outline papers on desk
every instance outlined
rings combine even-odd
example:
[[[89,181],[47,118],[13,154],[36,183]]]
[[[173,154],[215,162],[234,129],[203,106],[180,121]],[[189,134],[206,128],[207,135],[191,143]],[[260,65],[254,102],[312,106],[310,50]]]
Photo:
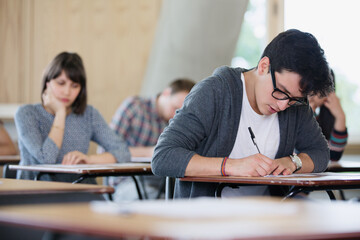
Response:
[[[135,163],[126,162],[124,163],[116,163],[96,164],[76,164],[72,165],[54,164],[48,164],[30,165],[33,166],[37,166],[42,168],[43,169],[49,168],[50,169],[58,168],[61,169],[112,169],[118,167],[125,167],[142,166],[146,166],[148,165],[143,165],[139,163],[135,165],[134,166]]]
[[[146,163],[151,163],[152,158],[150,157],[132,157],[131,160],[131,162],[135,162]]]
[[[96,212],[110,214],[138,214],[162,217],[171,218],[187,218],[191,219],[198,218],[226,218],[238,216],[247,216],[256,217],[257,214],[262,217],[266,216],[270,217],[275,215],[287,217],[296,214],[298,211],[298,207],[294,204],[287,204],[279,208],[279,201],[264,201],[252,198],[248,200],[242,199],[227,199],[205,198],[196,198],[198,199],[165,201],[158,200],[142,201],[126,203],[106,202],[94,201],[96,202],[91,202],[91,209]]]
[[[339,176],[343,176],[344,174],[345,173],[327,172],[323,172],[319,173],[307,173],[299,174],[283,175],[276,175],[278,176],[272,175],[267,175],[264,177],[273,178],[297,178],[301,179],[306,178],[313,178],[324,177]],[[351,176],[351,175],[355,176],[359,176],[359,173],[346,173],[347,176]]]
[[[302,174],[298,174],[284,175],[266,175],[265,177],[282,178],[303,178],[316,177],[321,176],[321,173],[306,173]],[[325,175],[329,175],[328,173]]]

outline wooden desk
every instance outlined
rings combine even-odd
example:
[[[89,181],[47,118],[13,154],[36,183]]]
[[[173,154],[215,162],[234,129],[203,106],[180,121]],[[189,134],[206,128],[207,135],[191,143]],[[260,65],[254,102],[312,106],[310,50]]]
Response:
[[[356,160],[358,159],[358,156],[350,155],[344,155],[342,159],[339,161],[330,161],[330,162],[326,171],[329,172],[360,172],[360,161]],[[346,200],[345,193],[344,191],[340,189],[339,192],[340,196],[342,200]]]
[[[326,171],[331,172],[359,172],[360,170],[360,161],[356,161],[344,160],[343,159],[339,161],[332,161],[330,162]]]
[[[0,178],[0,205],[7,204],[32,203],[47,202],[55,200],[60,201],[63,196],[71,196],[74,200],[74,196],[81,196],[81,199],[86,199],[83,197],[87,197],[91,194],[109,194],[114,192],[113,187],[90,184],[75,184],[59,182],[36,181],[28,180],[11,179],[5,178]],[[99,198],[89,198],[90,200],[97,199],[102,199],[104,198]]]
[[[48,194],[52,193],[75,192],[84,192],[101,194],[108,193],[113,193],[114,191],[113,187],[90,184],[75,184],[60,182],[37,181],[27,180],[14,179],[0,178],[0,196],[7,195],[35,194]]]
[[[151,167],[151,163],[117,163],[115,164],[88,164],[68,165],[54,164],[48,165],[44,164],[34,165],[10,165],[9,168],[11,170],[15,170],[34,171],[38,173],[35,180],[39,180],[42,174],[48,174],[54,173],[75,174],[79,174],[80,176],[74,183],[78,183],[82,181],[86,178],[90,178],[109,176],[131,176],[135,183],[138,194],[140,199],[143,199],[140,189],[139,184],[134,175],[152,175]]]
[[[151,169],[151,164],[141,163],[117,163],[115,164],[89,164],[67,165],[55,164],[23,165],[10,165],[9,168],[11,170],[15,170],[32,171],[39,172],[40,175],[36,178],[39,179],[42,174],[56,173],[75,174],[80,174],[81,176],[75,183],[81,182],[84,178],[88,177],[109,176],[122,176],[152,174]]]
[[[20,161],[20,155],[3,155],[1,156],[0,157],[0,165],[11,164],[18,164]]]
[[[52,204],[32,206],[0,207],[0,223],[4,224],[37,228],[54,231],[58,233],[72,233],[102,237],[146,239],[251,239],[341,239],[360,237],[360,205],[340,202],[321,202],[323,203],[290,200],[285,202],[268,198],[244,198],[240,199],[233,199],[230,206],[234,211],[228,210],[221,216],[215,214],[207,217],[198,217],[194,216],[184,217],[177,217],[136,214],[111,214],[95,212],[91,209],[89,204]],[[193,200],[171,201],[166,204],[173,204],[174,208],[187,212],[191,209],[197,209],[198,204]],[[211,210],[228,205],[224,200],[208,199],[206,206]],[[147,202],[138,202],[138,204],[146,204],[151,207]],[[184,201],[188,207],[184,208]]]
[[[348,189],[360,189],[360,173],[336,173],[326,172],[324,173],[297,174],[293,174],[288,176],[277,176],[255,177],[239,177],[229,176],[225,177],[221,176],[211,176],[189,177],[180,178],[181,181],[200,182],[211,182],[220,183],[215,194],[217,197],[221,197],[221,191],[225,186],[232,185],[238,186],[245,185],[267,185],[290,186],[291,189],[285,198],[292,197],[301,192],[309,192],[319,190],[326,190],[332,200],[336,200],[331,190]]]

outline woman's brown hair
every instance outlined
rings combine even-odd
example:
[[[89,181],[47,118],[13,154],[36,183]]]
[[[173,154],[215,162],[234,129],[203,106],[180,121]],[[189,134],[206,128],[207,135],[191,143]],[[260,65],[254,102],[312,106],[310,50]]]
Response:
[[[67,77],[72,81],[81,85],[81,89],[79,94],[72,105],[72,111],[76,114],[82,114],[85,110],[87,103],[86,77],[84,66],[81,58],[77,53],[62,52],[55,57],[46,68],[43,76],[41,96],[47,88],[47,83],[56,78],[64,71]]]

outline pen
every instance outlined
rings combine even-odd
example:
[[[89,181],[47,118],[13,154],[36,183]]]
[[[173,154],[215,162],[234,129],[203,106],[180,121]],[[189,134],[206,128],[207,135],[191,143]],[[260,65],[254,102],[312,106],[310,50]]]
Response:
[[[248,127],[249,132],[254,145],[255,145],[259,153],[260,153],[260,151],[256,142],[254,133],[253,132],[251,128],[252,127]]]

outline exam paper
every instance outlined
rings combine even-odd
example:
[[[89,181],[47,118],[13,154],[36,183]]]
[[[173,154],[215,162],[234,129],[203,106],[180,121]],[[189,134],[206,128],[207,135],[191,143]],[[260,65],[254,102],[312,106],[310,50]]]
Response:
[[[347,177],[345,178],[349,180],[352,179],[358,179],[359,177],[359,173],[351,173],[345,172],[347,173],[339,172],[322,172],[320,173],[307,173],[301,174],[281,175],[276,175],[278,176],[271,175],[267,175],[264,177],[268,178],[293,179],[301,181],[310,181],[314,180],[321,181],[334,180],[339,180],[339,177]]]
[[[156,216],[171,218],[225,218],[237,216],[249,216],[253,217],[257,215],[262,217],[267,216],[279,215],[288,216],[295,214],[298,210],[297,206],[294,204],[289,204],[283,205],[279,209],[279,202],[259,201],[253,199],[249,200],[230,199],[196,198],[198,199],[164,201],[158,200],[154,200],[134,202],[125,203],[107,202],[103,202],[97,201],[91,202],[91,209],[96,212],[111,214],[138,214]]]

